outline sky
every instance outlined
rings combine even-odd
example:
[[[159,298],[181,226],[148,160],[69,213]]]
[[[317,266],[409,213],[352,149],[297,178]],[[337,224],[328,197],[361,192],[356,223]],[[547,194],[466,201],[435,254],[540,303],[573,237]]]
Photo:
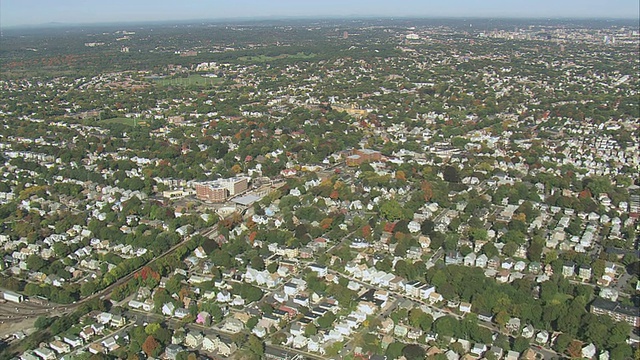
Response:
[[[268,17],[273,18],[296,17],[331,17],[335,16],[362,17],[376,16],[383,17],[484,17],[497,18],[501,17],[532,18],[615,18],[636,19],[640,18],[640,2],[636,0],[0,0],[0,27],[8,27],[26,25],[38,25],[54,23],[79,24],[98,23],[221,19]]]

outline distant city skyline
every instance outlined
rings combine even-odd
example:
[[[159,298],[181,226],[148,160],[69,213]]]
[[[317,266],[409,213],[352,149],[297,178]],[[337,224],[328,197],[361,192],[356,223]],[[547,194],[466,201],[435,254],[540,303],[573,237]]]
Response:
[[[84,0],[0,0],[0,28],[28,25],[45,25],[53,23],[76,24],[127,22],[202,20],[245,18],[334,17],[464,17],[509,18],[613,18],[636,19],[640,18],[640,5],[638,0],[542,0],[532,1],[510,0],[402,0],[398,1],[378,0],[219,0],[212,1],[200,0],[173,1],[167,0],[106,0],[102,1]]]

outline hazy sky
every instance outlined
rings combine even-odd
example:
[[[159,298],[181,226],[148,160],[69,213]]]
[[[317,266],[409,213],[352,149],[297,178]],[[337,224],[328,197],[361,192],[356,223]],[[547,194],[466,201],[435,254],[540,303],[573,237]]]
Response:
[[[252,17],[268,17],[379,16],[446,17],[559,17],[639,18],[640,14],[640,5],[638,0],[0,0],[0,27],[23,25],[45,24],[53,22],[62,23],[82,23],[209,19]]]

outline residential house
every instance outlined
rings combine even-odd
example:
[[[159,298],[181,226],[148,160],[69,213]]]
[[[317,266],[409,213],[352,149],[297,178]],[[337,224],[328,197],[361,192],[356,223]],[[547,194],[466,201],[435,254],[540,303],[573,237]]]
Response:
[[[575,272],[575,263],[571,262],[566,262],[568,263],[563,264],[562,271],[562,275],[565,277],[570,277],[574,276]]]
[[[328,268],[325,266],[313,263],[314,264],[309,264],[308,267],[311,271],[315,272],[317,276],[321,278],[325,277],[328,273]]]
[[[488,268],[493,270],[497,270],[500,265],[500,259],[498,256],[494,256],[487,261],[487,266]]]
[[[217,349],[218,354],[224,357],[228,357],[234,352],[237,350],[237,345],[236,347],[235,343],[228,344],[222,341],[219,341],[218,346],[218,351]]]
[[[63,341],[68,344],[72,347],[74,348],[79,347],[83,345],[83,341],[80,337],[73,335],[66,335],[63,337]]]
[[[111,320],[113,315],[111,313],[103,312],[96,316],[96,319],[99,323],[104,324],[108,324]]]
[[[532,338],[535,332],[535,331],[534,327],[530,324],[527,324],[527,325],[523,327],[522,332],[521,334],[523,338],[529,339]]]
[[[226,320],[224,327],[225,330],[229,332],[236,333],[242,331],[244,328],[244,324],[239,320],[232,318],[230,318]]]
[[[441,294],[440,294],[436,292],[432,292],[427,300],[430,304],[435,304],[440,302],[444,300],[444,299]]]
[[[484,321],[487,322],[492,322],[492,320],[493,316],[489,313],[480,312],[479,314],[478,312],[478,320]]]
[[[210,323],[210,314],[207,312],[203,311],[199,313],[198,312],[196,319],[196,323],[202,325],[207,325],[207,327]]]
[[[297,349],[299,349],[303,348],[307,345],[308,339],[305,337],[301,335],[293,337],[292,346]]]
[[[215,352],[217,349],[218,348],[216,343],[213,339],[209,337],[205,337],[203,340],[202,345],[202,350],[208,352]]]
[[[252,329],[252,333],[258,337],[260,338],[264,338],[267,334],[267,329],[263,326],[259,324]]]
[[[117,350],[119,347],[115,338],[116,337],[110,336],[102,341],[101,344],[104,348],[107,353]]]
[[[21,360],[41,360],[30,352],[25,352],[21,354],[19,358]]]
[[[119,315],[113,315],[111,319],[110,324],[113,327],[118,327],[116,328],[123,327],[125,324],[126,326],[126,320],[123,316]]]
[[[479,343],[475,343],[471,349],[470,350],[471,354],[476,355],[474,356],[481,357],[487,350],[487,346],[484,344]]]
[[[62,354],[67,353],[71,351],[71,346],[68,344],[58,340],[56,340],[49,343],[49,347],[53,350],[57,352],[58,354]]]
[[[175,306],[173,303],[169,302],[162,305],[162,314],[168,316],[173,316],[175,310]]]
[[[103,345],[102,345],[98,343],[93,343],[89,345],[88,349],[90,353],[95,354],[106,354],[106,350]]]
[[[185,345],[193,349],[195,349],[201,346],[204,340],[204,337],[202,333],[191,331],[189,331],[186,336],[184,341]]]
[[[409,327],[399,324],[395,326],[394,331],[394,335],[397,337],[406,337],[408,333],[409,329],[407,328]]]
[[[492,354],[494,359],[502,359],[504,352],[505,351],[501,348],[496,346],[491,346],[489,350],[489,354]]]
[[[304,330],[305,326],[300,322],[293,322],[295,323],[291,324],[289,333],[295,336],[304,334]]]
[[[184,347],[178,344],[171,344],[166,347],[165,352],[165,357],[170,360],[175,360],[180,352],[182,352],[185,350]]]
[[[476,258],[475,265],[477,267],[483,268],[487,267],[489,258],[484,254],[481,254]]]
[[[184,308],[180,307],[182,308],[177,308],[174,313],[174,317],[179,318],[177,319],[182,319],[190,315],[190,313],[188,309]]]
[[[592,273],[592,269],[590,265],[584,264],[579,267],[578,273],[578,277],[584,281],[589,281],[591,277]]]
[[[44,347],[40,347],[34,350],[33,349],[34,354],[41,358],[39,359],[46,360],[56,360],[56,356],[54,351],[48,348]]]
[[[470,303],[465,302],[461,302],[459,306],[459,311],[466,314],[471,312],[472,304]]]
[[[461,254],[457,251],[448,251],[445,256],[445,264],[448,265],[457,265],[462,264],[463,260],[463,258]]]
[[[317,334],[312,336],[308,339],[307,346],[307,348],[309,352],[320,352],[321,350],[321,346],[323,342],[323,337]]]
[[[507,330],[508,330],[513,333],[519,332],[520,331],[521,321],[519,318],[511,318],[506,325]]]
[[[536,335],[535,340],[537,343],[542,345],[546,344],[549,338],[549,334],[546,330],[542,330]]]
[[[505,360],[518,360],[520,357],[520,353],[512,350],[508,351],[504,359]]]
[[[582,357],[588,359],[593,359],[595,356],[596,352],[596,348],[594,344],[592,343],[590,343],[582,348],[581,353]]]
[[[392,332],[394,329],[394,323],[392,319],[390,318],[385,318],[385,319],[381,321],[380,325],[378,328],[380,332],[384,334],[388,334]]]
[[[465,256],[463,262],[464,266],[466,266],[470,267],[475,266],[476,260],[477,260],[477,256],[476,253],[472,252]]]

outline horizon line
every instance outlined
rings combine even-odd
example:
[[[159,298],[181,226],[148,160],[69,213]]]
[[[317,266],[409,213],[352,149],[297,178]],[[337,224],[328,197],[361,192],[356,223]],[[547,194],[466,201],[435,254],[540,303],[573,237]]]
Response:
[[[636,21],[640,19],[639,17],[606,17],[584,16],[559,16],[555,17],[545,16],[465,16],[443,15],[418,16],[408,15],[399,16],[369,15],[342,15],[308,16],[303,15],[297,16],[293,15],[291,16],[267,16],[245,17],[241,16],[235,17],[204,18],[182,19],[135,20],[106,21],[86,22],[53,22],[34,24],[22,24],[3,26],[0,23],[0,28],[7,30],[14,29],[58,27],[98,26],[115,25],[136,25],[166,23],[166,24],[177,23],[212,22],[218,22],[241,21],[245,22],[258,21],[307,20],[373,20],[377,19],[382,20],[427,20],[431,19],[446,20],[545,20],[550,21],[569,20],[632,21]]]

